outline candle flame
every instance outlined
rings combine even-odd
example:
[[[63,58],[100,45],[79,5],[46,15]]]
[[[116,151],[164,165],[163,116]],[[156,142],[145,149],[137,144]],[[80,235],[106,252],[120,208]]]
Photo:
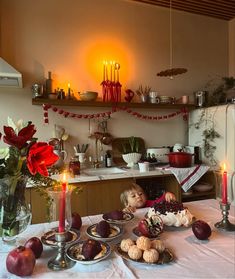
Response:
[[[68,83],[68,88],[70,88],[70,83]]]
[[[226,171],[226,165],[227,164],[223,163],[223,170]]]
[[[68,173],[64,172],[62,177],[62,181],[63,183],[67,182],[67,174]]]

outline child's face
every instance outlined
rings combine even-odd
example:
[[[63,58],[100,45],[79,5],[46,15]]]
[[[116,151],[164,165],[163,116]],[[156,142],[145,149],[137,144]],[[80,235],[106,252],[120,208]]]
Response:
[[[128,206],[139,208],[141,208],[145,206],[146,200],[147,199],[145,193],[142,191],[138,191],[134,189],[133,189],[127,194],[127,198]]]

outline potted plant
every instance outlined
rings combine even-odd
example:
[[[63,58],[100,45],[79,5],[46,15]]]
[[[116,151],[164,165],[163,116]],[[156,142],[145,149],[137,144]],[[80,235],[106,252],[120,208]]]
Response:
[[[129,138],[128,137],[128,142],[122,144],[123,150],[122,159],[127,163],[127,167],[132,167],[140,160],[142,155],[140,152],[140,146],[139,139],[133,136]]]

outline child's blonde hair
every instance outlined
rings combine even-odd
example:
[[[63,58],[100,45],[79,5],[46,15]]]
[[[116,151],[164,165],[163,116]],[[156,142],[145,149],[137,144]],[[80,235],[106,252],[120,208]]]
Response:
[[[131,191],[135,190],[139,192],[144,192],[142,188],[137,184],[135,183],[133,183],[130,189],[125,190],[122,194],[121,192],[120,199],[121,201],[124,206],[128,206],[128,195]]]

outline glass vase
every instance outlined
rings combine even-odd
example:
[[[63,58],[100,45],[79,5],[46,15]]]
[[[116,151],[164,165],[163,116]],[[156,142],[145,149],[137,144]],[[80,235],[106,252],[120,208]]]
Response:
[[[57,243],[58,248],[57,253],[54,257],[50,259],[48,263],[48,267],[53,270],[63,270],[72,267],[75,263],[68,258],[65,251],[66,243],[72,223],[71,204],[70,199],[71,201],[71,195],[74,188],[63,183],[62,182],[62,186],[48,188],[47,190],[51,200],[50,205],[50,220],[52,225],[51,229],[55,231],[55,239]]]
[[[57,230],[59,232],[65,232],[70,230],[72,224],[71,203],[71,195],[73,190],[73,186],[67,186],[65,190],[63,190],[61,186],[56,186],[58,187],[51,187],[47,189],[51,202],[50,203],[49,217],[50,221],[50,226]]]
[[[16,239],[19,234],[25,231],[31,222],[32,216],[30,206],[25,199],[25,190],[27,182],[27,177],[17,176],[12,176],[6,175],[4,178],[0,179],[0,235],[3,241],[9,243],[9,244],[14,243]]]

